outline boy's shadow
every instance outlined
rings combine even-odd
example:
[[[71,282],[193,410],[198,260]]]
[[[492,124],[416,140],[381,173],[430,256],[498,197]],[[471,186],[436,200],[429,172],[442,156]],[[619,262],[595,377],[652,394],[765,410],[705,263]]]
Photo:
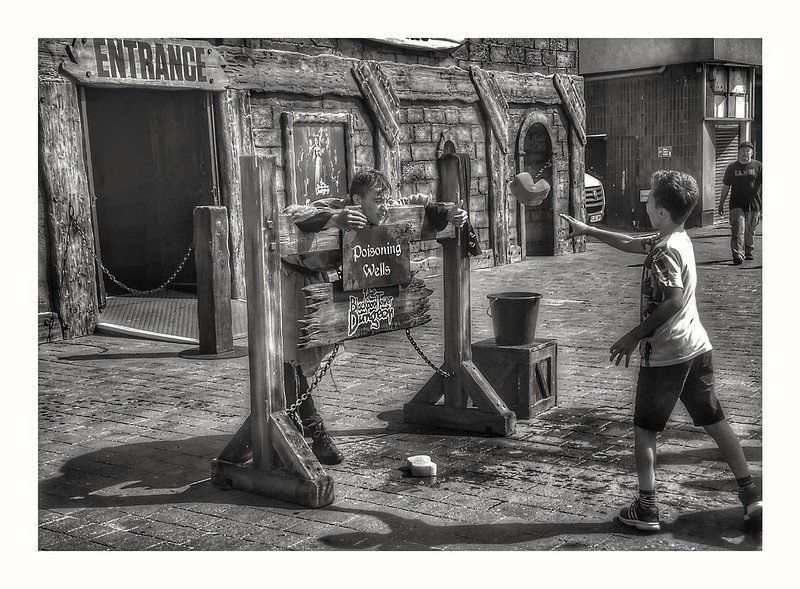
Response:
[[[329,510],[374,517],[390,528],[387,533],[358,531],[321,536],[320,541],[331,548],[352,549],[396,550],[415,545],[432,547],[456,545],[515,544],[565,536],[583,537],[583,542],[570,542],[565,546],[580,549],[591,549],[591,535],[620,537],[619,549],[630,549],[630,541],[623,540],[623,536],[641,536],[642,540],[661,537],[704,545],[713,549],[740,550],[761,550],[760,526],[742,522],[740,509],[732,508],[695,512],[681,515],[672,522],[662,522],[662,530],[657,533],[642,532],[629,528],[615,519],[603,522],[540,523],[517,522],[493,524],[460,524],[436,526],[415,518],[404,518],[395,514],[376,510],[343,508],[334,505]]]

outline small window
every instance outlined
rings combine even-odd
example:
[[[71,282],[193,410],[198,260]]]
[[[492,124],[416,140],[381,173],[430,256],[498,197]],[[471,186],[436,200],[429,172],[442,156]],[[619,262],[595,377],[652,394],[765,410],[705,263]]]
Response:
[[[750,117],[750,90],[752,79],[751,68],[724,66],[708,66],[706,112],[708,118],[730,118],[745,119]]]

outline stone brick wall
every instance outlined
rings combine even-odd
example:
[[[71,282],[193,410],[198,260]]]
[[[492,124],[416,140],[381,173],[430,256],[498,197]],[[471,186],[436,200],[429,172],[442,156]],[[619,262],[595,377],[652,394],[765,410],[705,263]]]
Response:
[[[469,39],[453,50],[441,51],[422,51],[402,48],[364,39],[292,38],[250,39],[226,39],[208,39],[214,44],[235,45],[297,52],[312,55],[328,53],[350,58],[447,67],[459,67],[466,68],[474,64],[486,69],[516,72],[550,74],[557,73],[578,74],[578,40],[570,38],[485,38]]]
[[[631,226],[634,220],[641,226],[647,222],[644,204],[639,202],[639,190],[649,188],[649,179],[653,172],[661,168],[679,169],[692,174],[701,184],[702,170],[702,146],[701,135],[703,115],[702,104],[702,75],[698,76],[694,64],[667,66],[663,73],[596,81],[589,78],[585,81],[585,92],[588,134],[607,134],[607,178],[604,184],[607,201],[607,222]],[[658,146],[672,146],[672,157],[658,157]],[[690,225],[699,223],[703,208],[698,206],[690,219]],[[623,172],[625,172],[625,186],[623,191]]]

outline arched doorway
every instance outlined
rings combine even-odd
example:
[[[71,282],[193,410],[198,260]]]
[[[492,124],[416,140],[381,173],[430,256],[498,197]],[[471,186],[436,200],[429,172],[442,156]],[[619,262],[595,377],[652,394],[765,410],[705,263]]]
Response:
[[[525,251],[528,256],[555,255],[554,213],[553,150],[553,142],[549,129],[532,114],[520,130],[520,140],[518,144],[518,172],[529,172],[535,181],[543,178],[551,185],[551,191],[547,198],[537,207],[524,207],[524,220]]]

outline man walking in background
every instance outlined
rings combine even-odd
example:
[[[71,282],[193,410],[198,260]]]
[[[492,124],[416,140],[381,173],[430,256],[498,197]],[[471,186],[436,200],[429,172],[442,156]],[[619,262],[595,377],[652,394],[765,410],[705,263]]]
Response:
[[[731,243],[732,256],[734,265],[741,265],[744,259],[753,260],[753,255],[755,231],[760,221],[762,206],[761,190],[762,186],[762,163],[753,159],[754,150],[752,142],[746,141],[739,145],[737,161],[730,164],[725,171],[718,214],[722,215],[724,204],[730,191],[731,195],[730,205]]]

